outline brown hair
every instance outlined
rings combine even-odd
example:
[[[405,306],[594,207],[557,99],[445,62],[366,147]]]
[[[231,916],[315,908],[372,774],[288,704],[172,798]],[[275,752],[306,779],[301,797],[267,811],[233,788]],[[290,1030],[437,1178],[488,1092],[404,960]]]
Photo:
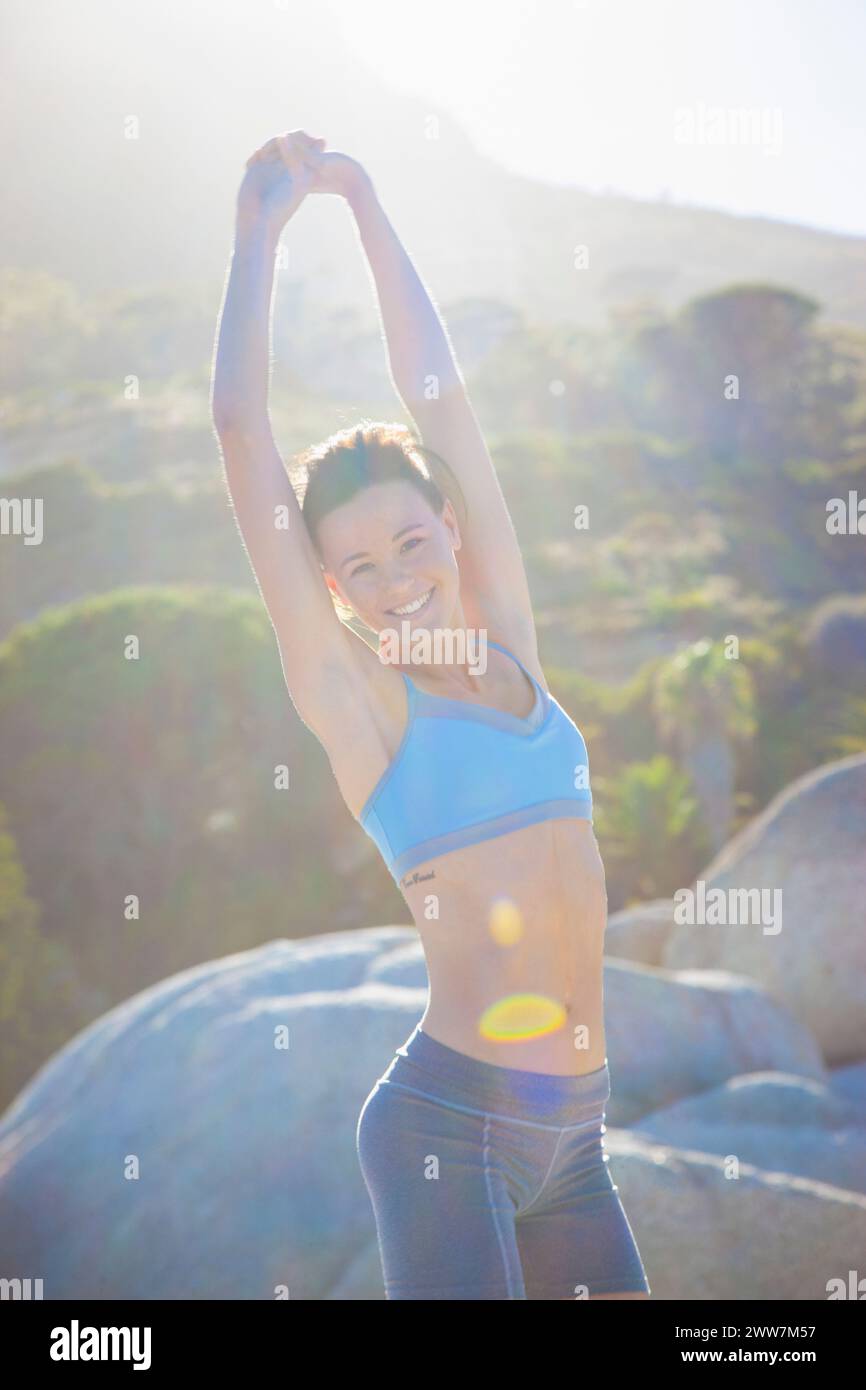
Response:
[[[392,481],[407,481],[424,496],[435,513],[441,515],[447,497],[452,502],[460,524],[464,524],[467,513],[465,499],[453,471],[438,454],[422,445],[405,424],[363,420],[359,425],[341,430],[303,452],[295,461],[301,476],[296,488],[302,515],[317,552],[321,555],[318,537],[318,526],[323,517],[369,486]]]

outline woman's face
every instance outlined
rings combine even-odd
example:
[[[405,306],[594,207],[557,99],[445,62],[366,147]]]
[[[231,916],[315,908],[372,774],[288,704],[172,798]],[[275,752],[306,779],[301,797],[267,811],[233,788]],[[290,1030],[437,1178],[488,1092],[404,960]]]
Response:
[[[455,554],[461,543],[456,517],[450,502],[446,500],[442,515],[438,517],[422,493],[409,482],[394,481],[371,485],[328,514],[319,523],[318,538],[326,579],[333,591],[352,608],[359,619],[377,634],[388,628],[401,633],[404,621],[413,629],[450,628],[459,598],[459,573]]]

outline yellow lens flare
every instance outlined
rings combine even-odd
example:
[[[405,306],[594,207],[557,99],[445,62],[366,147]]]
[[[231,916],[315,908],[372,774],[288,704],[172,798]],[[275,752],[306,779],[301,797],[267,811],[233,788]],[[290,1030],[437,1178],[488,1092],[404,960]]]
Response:
[[[490,933],[497,945],[504,947],[514,946],[521,937],[523,932],[523,920],[519,909],[513,901],[505,896],[495,900],[491,907],[488,924]]]
[[[479,1034],[486,1039],[499,1042],[526,1041],[541,1037],[556,1031],[565,1025],[567,1014],[562,1004],[546,996],[535,994],[519,994],[502,998],[483,1012],[479,1024]]]

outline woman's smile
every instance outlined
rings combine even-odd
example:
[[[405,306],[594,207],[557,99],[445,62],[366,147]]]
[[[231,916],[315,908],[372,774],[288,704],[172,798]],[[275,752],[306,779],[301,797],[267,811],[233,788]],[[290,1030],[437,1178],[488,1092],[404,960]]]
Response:
[[[407,604],[396,608],[384,610],[388,613],[395,616],[411,616],[422,611],[427,606],[435,591],[435,586],[434,586],[414,600]]]

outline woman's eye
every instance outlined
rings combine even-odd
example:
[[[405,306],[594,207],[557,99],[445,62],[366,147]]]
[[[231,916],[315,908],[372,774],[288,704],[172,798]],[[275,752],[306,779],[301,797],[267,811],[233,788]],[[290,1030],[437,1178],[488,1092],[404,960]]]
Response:
[[[365,570],[370,568],[373,566],[368,562],[364,562],[353,570],[351,573],[351,577],[353,578]]]
[[[408,539],[403,545],[400,549],[405,549],[406,546],[414,546],[423,543],[423,538],[419,537],[414,537]]]

